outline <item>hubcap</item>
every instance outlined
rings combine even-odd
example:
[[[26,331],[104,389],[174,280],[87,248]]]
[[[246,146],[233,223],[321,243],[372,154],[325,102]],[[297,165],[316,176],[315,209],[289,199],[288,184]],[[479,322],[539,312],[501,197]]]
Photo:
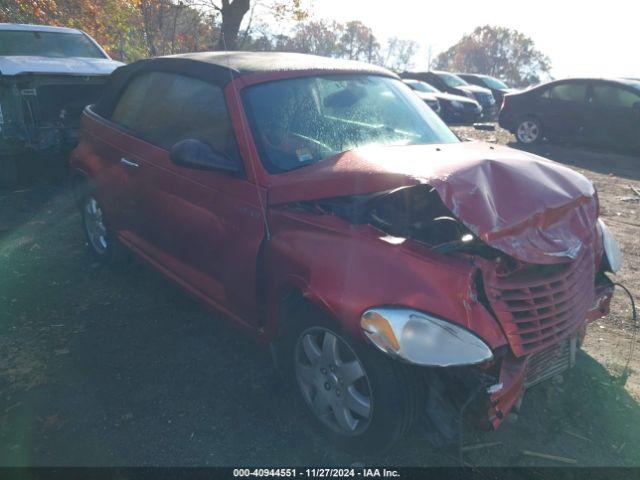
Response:
[[[370,384],[360,360],[347,343],[331,331],[320,327],[313,327],[304,331],[298,339],[295,350],[295,368],[298,384],[306,402],[314,414],[326,425],[338,433],[354,436],[368,428],[372,412],[372,398]]]
[[[540,134],[540,129],[537,123],[530,120],[526,120],[519,125],[517,132],[518,139],[523,143],[531,143],[535,142],[538,138]]]
[[[104,223],[102,211],[98,202],[94,197],[89,197],[85,203],[83,211],[84,226],[89,240],[93,249],[99,254],[104,254],[108,248],[107,231]]]

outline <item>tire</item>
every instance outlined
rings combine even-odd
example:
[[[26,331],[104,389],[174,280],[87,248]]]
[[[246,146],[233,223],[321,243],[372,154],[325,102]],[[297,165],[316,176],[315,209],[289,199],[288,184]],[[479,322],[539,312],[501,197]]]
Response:
[[[0,156],[0,188],[12,188],[16,186],[18,182],[18,172],[17,165],[16,161],[14,157],[6,156]]]
[[[515,130],[516,139],[520,144],[527,145],[539,144],[543,138],[543,129],[540,120],[534,117],[527,116],[520,119]]]
[[[358,454],[388,451],[411,428],[416,414],[419,383],[408,367],[387,357],[373,347],[342,332],[335,322],[306,302],[301,301],[287,312],[286,322],[278,351],[278,361],[289,384],[296,392],[297,398],[310,417],[311,421],[332,444],[343,450]],[[313,357],[319,355],[314,363]]]
[[[124,249],[119,243],[115,234],[105,214],[101,204],[94,193],[87,193],[81,197],[80,203],[83,230],[84,230],[86,241],[90,252],[95,259],[104,264],[110,264],[119,263],[124,257]]]

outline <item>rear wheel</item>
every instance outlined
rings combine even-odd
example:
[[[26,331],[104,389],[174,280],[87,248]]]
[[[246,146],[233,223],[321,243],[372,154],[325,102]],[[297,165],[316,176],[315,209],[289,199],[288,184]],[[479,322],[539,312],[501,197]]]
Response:
[[[541,123],[538,119],[531,117],[525,117],[519,121],[516,131],[516,138],[519,143],[524,144],[532,144],[539,143],[542,139],[543,136]]]
[[[302,302],[302,306],[295,309],[287,323],[279,356],[287,377],[294,386],[313,422],[334,445],[352,452],[376,452],[388,450],[409,430],[415,416],[418,383],[406,366],[392,360],[363,342],[353,339],[342,331],[333,321],[310,305]]]
[[[80,204],[82,219],[86,240],[90,251],[97,260],[103,263],[114,263],[123,257],[122,248],[117,241],[114,231],[111,229],[101,204],[94,194],[90,193],[82,197]]]

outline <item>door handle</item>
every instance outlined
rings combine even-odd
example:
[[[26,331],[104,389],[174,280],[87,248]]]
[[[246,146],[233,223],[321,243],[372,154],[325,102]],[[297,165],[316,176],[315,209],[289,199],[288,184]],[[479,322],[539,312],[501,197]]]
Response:
[[[127,167],[132,168],[139,168],[139,164],[126,158],[122,157],[120,160],[120,164]]]

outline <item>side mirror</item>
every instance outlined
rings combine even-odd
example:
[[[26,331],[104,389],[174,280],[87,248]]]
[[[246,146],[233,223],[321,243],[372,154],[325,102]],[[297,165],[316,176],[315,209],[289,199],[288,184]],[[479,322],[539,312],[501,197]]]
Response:
[[[473,127],[474,127],[475,130],[484,131],[495,131],[496,129],[494,124],[484,123],[474,123]]]
[[[187,168],[201,170],[213,170],[230,172],[235,173],[240,170],[239,165],[225,155],[212,149],[208,144],[196,139],[186,139],[176,143],[170,150],[170,159],[173,164]]]

